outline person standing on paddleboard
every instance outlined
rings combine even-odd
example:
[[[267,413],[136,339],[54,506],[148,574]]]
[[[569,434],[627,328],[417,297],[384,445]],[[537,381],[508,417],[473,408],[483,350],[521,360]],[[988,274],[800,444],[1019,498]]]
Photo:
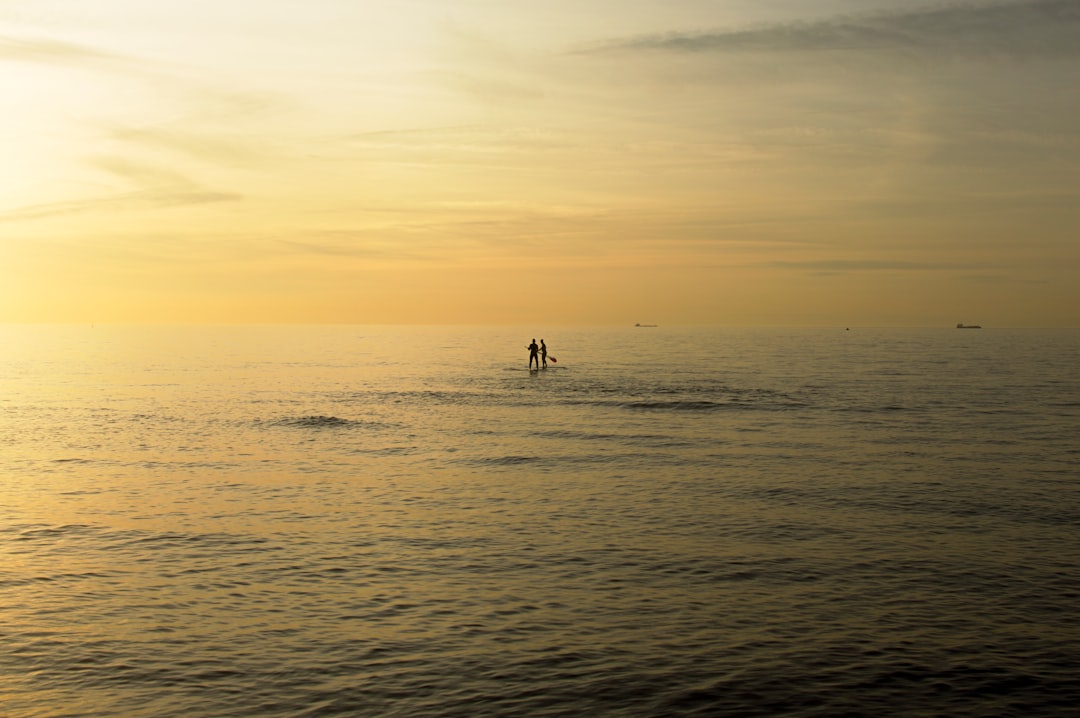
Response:
[[[547,349],[545,343],[543,339],[540,340],[540,355],[542,359],[544,369],[548,368],[547,367]]]
[[[536,368],[539,369],[540,364],[538,356],[538,350],[539,348],[534,337],[531,344],[527,348],[530,350],[529,369],[532,370],[534,361],[536,364]]]

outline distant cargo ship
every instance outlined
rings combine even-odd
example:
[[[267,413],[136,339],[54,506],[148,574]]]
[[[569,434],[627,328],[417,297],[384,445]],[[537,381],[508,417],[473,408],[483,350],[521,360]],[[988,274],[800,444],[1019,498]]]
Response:
[[[983,328],[979,325],[966,325],[962,323],[958,323],[955,328],[962,329],[980,329]]]
[[[636,322],[635,327],[656,327],[659,325],[653,324],[645,324],[637,323]]]

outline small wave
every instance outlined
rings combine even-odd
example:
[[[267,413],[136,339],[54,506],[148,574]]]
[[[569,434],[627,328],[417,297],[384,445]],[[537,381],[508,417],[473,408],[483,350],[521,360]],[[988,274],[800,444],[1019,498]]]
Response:
[[[737,395],[719,400],[688,398],[626,400],[603,398],[570,399],[563,402],[567,405],[602,406],[642,411],[697,412],[734,411],[748,410],[755,411],[787,411],[803,409],[811,406],[805,402],[780,396],[756,397],[749,397]]]
[[[842,413],[867,414],[877,415],[886,414],[907,412],[916,413],[925,413],[924,409],[917,407],[907,406],[896,404],[885,404],[883,405],[849,405],[837,407],[835,411]]]
[[[472,463],[484,465],[501,466],[513,466],[538,463],[544,461],[543,457],[515,455],[510,455],[506,456],[500,456],[488,457],[472,460]]]
[[[448,463],[479,467],[530,467],[541,472],[564,471],[583,466],[610,465],[620,461],[636,461],[642,454],[632,454],[586,453],[573,455],[562,454],[550,456],[509,455],[499,456],[467,457],[448,459]],[[664,462],[663,458],[650,454],[650,458],[659,463]]]
[[[690,440],[679,439],[671,435],[655,434],[638,434],[598,433],[565,429],[557,429],[537,432],[538,436],[552,439],[591,442],[614,443],[632,447],[669,448],[681,448],[697,446],[698,442]]]
[[[405,456],[416,455],[422,451],[419,447],[408,445],[394,446],[370,447],[346,449],[346,453],[351,455],[366,456]]]
[[[86,535],[96,531],[92,526],[81,524],[68,524],[60,526],[33,525],[18,527],[19,534],[13,538],[19,541],[35,541],[59,539],[64,539]]]
[[[738,407],[740,405],[729,403],[724,403],[701,400],[693,400],[691,401],[638,401],[621,403],[622,407],[638,410],[684,411],[695,412],[701,412],[714,411],[722,409]]]
[[[86,572],[82,573],[72,572],[64,572],[55,574],[48,574],[30,575],[11,578],[0,578],[0,588],[15,587],[42,584],[65,583],[108,578],[111,574],[95,572]]]
[[[310,415],[297,417],[286,417],[268,422],[269,426],[304,428],[342,428],[363,426],[365,422],[324,415]]]

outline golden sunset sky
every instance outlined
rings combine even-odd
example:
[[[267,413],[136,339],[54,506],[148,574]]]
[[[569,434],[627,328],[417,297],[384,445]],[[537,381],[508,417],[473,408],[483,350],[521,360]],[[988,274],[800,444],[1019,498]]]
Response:
[[[763,325],[1080,326],[1080,1],[924,2],[913,0],[307,0],[0,0],[0,322],[629,323]]]

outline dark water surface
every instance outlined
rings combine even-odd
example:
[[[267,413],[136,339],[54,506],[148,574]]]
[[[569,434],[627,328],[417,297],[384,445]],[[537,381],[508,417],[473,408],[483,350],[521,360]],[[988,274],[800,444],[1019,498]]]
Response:
[[[817,330],[565,329],[543,334],[559,362],[541,373],[525,370],[531,330],[459,328],[333,328],[15,327],[0,327],[0,716],[1074,716],[1080,701],[1080,381],[1080,332],[1021,330]]]

